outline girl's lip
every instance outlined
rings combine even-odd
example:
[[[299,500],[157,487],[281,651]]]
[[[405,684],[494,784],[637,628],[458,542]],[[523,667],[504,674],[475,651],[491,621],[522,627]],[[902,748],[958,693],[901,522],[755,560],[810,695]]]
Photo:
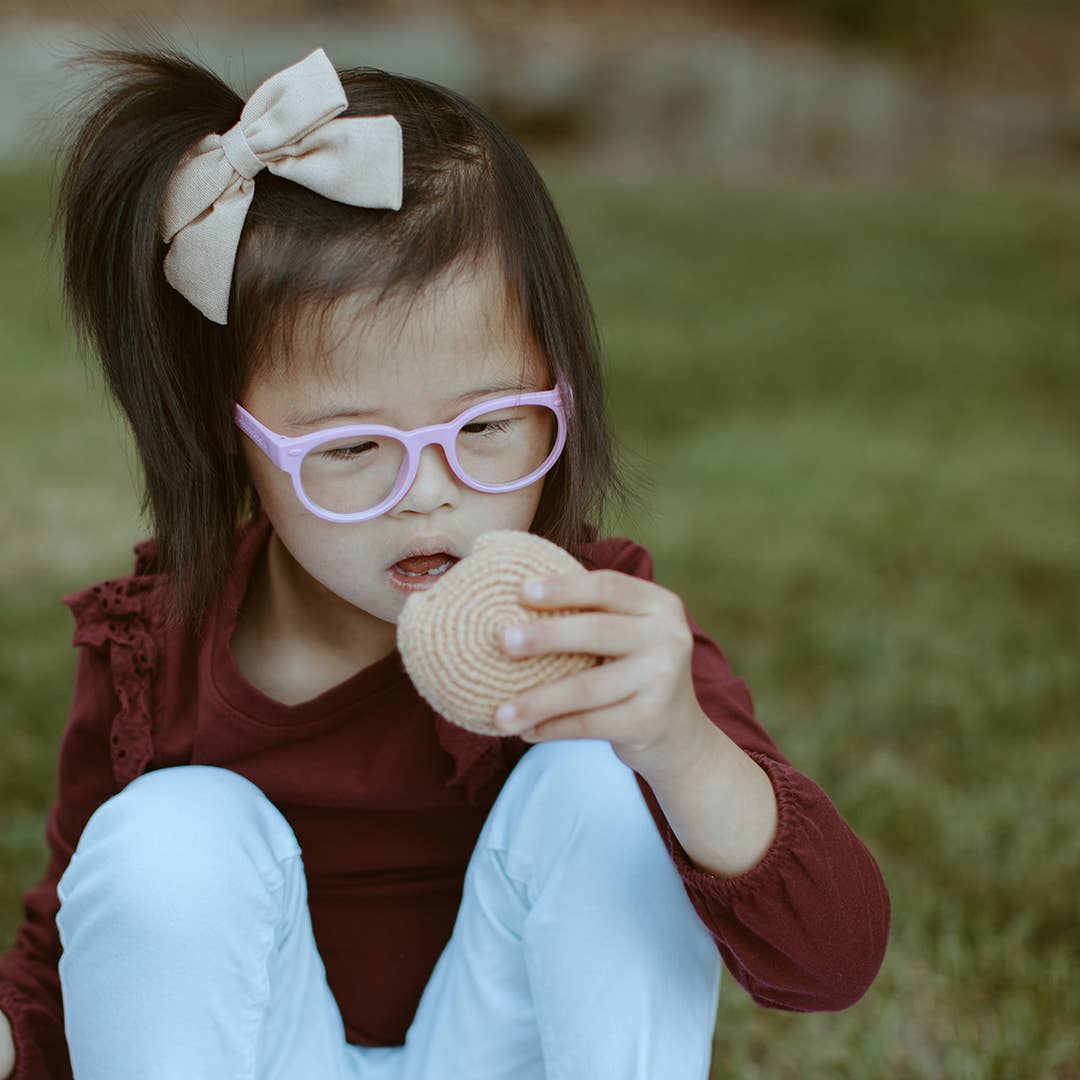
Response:
[[[435,535],[423,538],[419,538],[411,544],[407,550],[399,555],[395,563],[409,557],[445,553],[449,555],[456,561],[460,561],[457,545],[450,538],[440,535]]]
[[[393,587],[400,592],[409,593],[425,590],[434,586],[442,575],[424,575],[413,578],[400,575],[394,566],[386,570],[386,575]]]

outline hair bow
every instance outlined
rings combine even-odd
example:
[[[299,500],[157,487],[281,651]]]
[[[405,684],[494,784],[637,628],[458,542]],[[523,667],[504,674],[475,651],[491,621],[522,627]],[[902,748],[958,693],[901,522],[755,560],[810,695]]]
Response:
[[[223,134],[209,133],[188,151],[168,181],[162,205],[161,235],[170,246],[163,265],[167,281],[208,318],[224,326],[227,320],[230,285],[244,221],[254,194],[254,176],[264,168],[327,197],[350,205],[399,210],[402,202],[403,157],[401,127],[394,115],[336,118],[348,105],[340,79],[322,48],[265,80],[249,97],[236,124]]]

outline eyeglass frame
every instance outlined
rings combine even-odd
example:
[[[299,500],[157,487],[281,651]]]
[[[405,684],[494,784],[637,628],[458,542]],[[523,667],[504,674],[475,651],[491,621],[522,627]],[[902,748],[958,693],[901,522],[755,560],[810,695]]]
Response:
[[[351,523],[370,520],[387,512],[399,503],[414,483],[423,449],[432,444],[440,445],[455,476],[468,487],[484,493],[506,493],[528,486],[550,471],[561,455],[567,439],[567,413],[573,410],[573,392],[570,386],[560,382],[552,390],[531,392],[492,399],[471,406],[449,422],[407,430],[381,425],[347,425],[324,429],[294,437],[280,435],[265,426],[238,402],[234,402],[234,422],[276,467],[291,476],[294,490],[301,504],[316,516],[332,522]],[[387,498],[369,510],[346,514],[328,510],[311,501],[304,490],[300,476],[303,461],[309,451],[325,442],[371,435],[391,436],[405,446],[405,464]],[[460,429],[476,416],[499,409],[530,404],[545,405],[556,414],[558,431],[555,444],[545,461],[530,474],[504,485],[492,485],[475,482],[466,475],[457,458],[455,442]]]

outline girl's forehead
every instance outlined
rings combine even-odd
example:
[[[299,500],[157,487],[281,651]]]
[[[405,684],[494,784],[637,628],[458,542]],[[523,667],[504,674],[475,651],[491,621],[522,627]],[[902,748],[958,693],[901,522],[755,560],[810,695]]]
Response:
[[[274,363],[250,388],[274,395],[320,399],[345,393],[352,400],[364,400],[371,409],[392,408],[404,400],[442,402],[492,383],[522,382],[547,389],[547,365],[506,305],[502,279],[483,271],[447,276],[406,300],[389,300],[376,307],[369,296],[351,295],[326,308],[299,314],[284,363]]]

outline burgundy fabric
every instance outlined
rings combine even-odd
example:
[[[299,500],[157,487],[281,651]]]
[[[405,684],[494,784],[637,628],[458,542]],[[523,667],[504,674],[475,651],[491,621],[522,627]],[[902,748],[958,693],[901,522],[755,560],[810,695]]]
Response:
[[[288,707],[267,697],[243,678],[228,646],[253,565],[270,532],[263,515],[240,530],[231,580],[201,640],[162,628],[163,577],[155,571],[153,540],[137,544],[134,573],[64,597],[76,620],[73,642],[79,649],[72,705],[59,750],[58,797],[47,818],[48,865],[42,880],[23,894],[24,918],[10,951],[0,959],[0,1008],[13,1023],[17,1052],[16,1080],[59,1080],[70,1077],[59,987],[56,885],[92,811],[144,771],[180,764],[211,764],[232,769],[256,783],[289,820],[303,849],[314,932],[350,1043],[401,1045],[425,984],[453,928],[467,863],[485,817],[509,771],[530,745],[518,739],[479,735],[456,727],[432,711],[411,685],[397,650],[307,702]],[[889,899],[877,864],[819,787],[792,767],[755,719],[746,683],[733,675],[719,646],[688,616],[695,640],[693,671],[698,699],[705,713],[768,772],[778,797],[779,823],[776,838],[761,864],[736,879],[721,879],[694,866],[672,832],[649,786],[636,778],[696,910],[711,932],[730,972],[762,1006],[801,1011],[843,1009],[869,987],[883,960],[889,924]],[[610,568],[652,581],[652,558],[644,547],[624,537],[592,543],[582,561],[589,569]]]

